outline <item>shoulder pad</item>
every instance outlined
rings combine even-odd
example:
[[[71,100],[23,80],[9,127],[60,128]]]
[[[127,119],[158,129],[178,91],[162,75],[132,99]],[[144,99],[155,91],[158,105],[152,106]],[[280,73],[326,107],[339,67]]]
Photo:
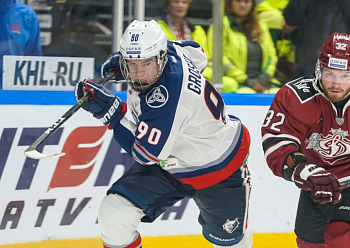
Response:
[[[315,79],[309,78],[303,78],[301,79],[297,79],[288,83],[287,86],[292,89],[293,92],[297,95],[301,102],[304,102],[310,99],[319,94],[319,92],[315,89],[313,85],[313,80]]]

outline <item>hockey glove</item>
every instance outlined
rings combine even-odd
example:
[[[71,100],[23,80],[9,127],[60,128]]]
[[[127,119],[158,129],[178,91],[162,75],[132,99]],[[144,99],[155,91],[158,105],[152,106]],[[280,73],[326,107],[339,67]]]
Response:
[[[105,87],[90,79],[88,80],[78,81],[75,87],[75,94],[76,100],[81,99],[86,92],[90,92],[91,96],[88,101],[83,103],[82,108],[89,112],[93,114],[94,117],[100,120],[103,124],[108,126],[112,129],[117,125],[124,116],[126,112],[127,108],[126,103],[122,101],[119,97],[115,95],[111,92]]]
[[[341,201],[340,185],[336,176],[320,167],[313,164],[307,164],[307,159],[302,153],[298,152],[293,152],[288,155],[282,172],[285,179],[294,182],[296,186],[302,190],[309,191],[311,192],[311,196],[315,202],[317,202],[321,204],[329,202],[335,204]],[[289,167],[293,164],[291,168]],[[286,165],[289,164],[290,166]]]
[[[112,69],[118,72],[118,73],[115,79],[118,81],[123,79],[120,70],[119,56],[120,56],[119,52],[114,52],[109,56],[103,64],[101,70],[101,76],[104,77],[107,72]]]
[[[292,179],[297,187],[303,190],[311,191],[311,196],[315,202],[322,204],[329,202],[335,204],[341,201],[340,185],[336,176],[320,167],[313,164],[307,164],[303,163],[296,166],[293,174]]]

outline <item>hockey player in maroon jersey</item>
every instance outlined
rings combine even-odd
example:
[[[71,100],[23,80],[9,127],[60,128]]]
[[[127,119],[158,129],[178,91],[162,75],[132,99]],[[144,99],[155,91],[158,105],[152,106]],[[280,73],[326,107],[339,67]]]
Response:
[[[298,247],[305,248],[350,248],[350,188],[346,186],[340,186],[340,182],[348,181],[350,177],[350,139],[349,135],[350,119],[350,35],[342,33],[332,33],[321,47],[316,67],[315,76],[299,78],[283,86],[276,95],[267,114],[262,127],[262,138],[264,153],[268,165],[275,175],[292,182],[301,189],[295,225]]]

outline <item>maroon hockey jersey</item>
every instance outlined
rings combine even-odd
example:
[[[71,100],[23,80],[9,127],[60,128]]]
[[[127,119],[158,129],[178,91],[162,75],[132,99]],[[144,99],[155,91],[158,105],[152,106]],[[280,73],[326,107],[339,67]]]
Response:
[[[349,134],[350,126],[350,99],[346,102],[343,108],[338,108],[321,93],[317,91],[314,85],[316,79],[299,79],[291,82],[282,87],[277,93],[262,125],[262,138],[264,154],[268,165],[275,175],[282,177],[282,169],[287,155],[294,151],[301,151],[307,158],[309,164],[314,164],[321,167],[334,174],[339,178],[342,178],[350,175],[350,138]]]

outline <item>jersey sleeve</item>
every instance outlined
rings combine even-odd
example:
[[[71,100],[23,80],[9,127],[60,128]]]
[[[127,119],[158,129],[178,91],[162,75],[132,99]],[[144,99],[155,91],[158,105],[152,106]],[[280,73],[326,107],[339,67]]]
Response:
[[[294,90],[286,85],[277,92],[270,108],[267,113],[261,129],[262,135],[262,142],[264,154],[268,165],[275,175],[282,177],[282,169],[287,155],[294,151],[299,151],[304,137],[309,125],[316,115],[308,110],[313,107],[308,103],[302,103]]]
[[[132,148],[134,144],[135,140],[134,135],[137,128],[136,124],[133,121],[129,120],[125,117],[120,121],[120,124],[115,127],[113,131],[114,131],[114,135],[113,135],[115,139],[120,145],[128,154],[132,156]]]
[[[198,43],[191,41],[187,41],[183,42],[175,42],[173,43],[183,48],[183,51],[188,57],[200,72],[203,73],[203,72],[206,67],[208,63],[207,57],[203,49]]]

